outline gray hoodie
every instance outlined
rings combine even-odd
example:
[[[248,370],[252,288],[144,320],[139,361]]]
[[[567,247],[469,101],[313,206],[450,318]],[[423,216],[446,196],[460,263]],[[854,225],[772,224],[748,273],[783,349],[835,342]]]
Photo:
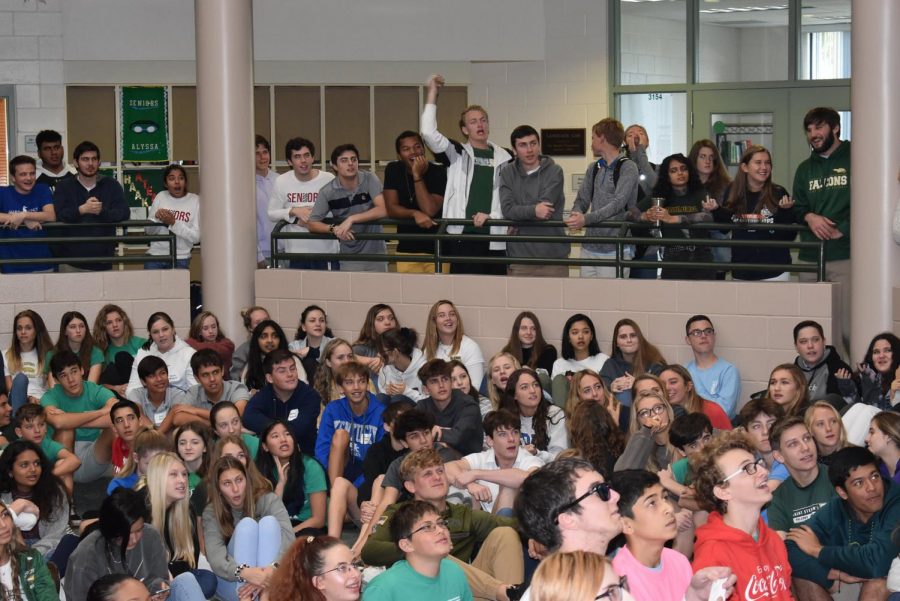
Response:
[[[575,199],[573,210],[584,213],[588,236],[616,236],[619,228],[597,227],[602,221],[617,220],[624,220],[627,209],[636,206],[639,178],[638,169],[633,161],[627,160],[621,166],[617,183],[613,182],[616,162],[623,160],[620,156],[611,165],[599,164],[594,170],[594,163],[590,164],[586,170],[585,177]],[[593,253],[609,253],[615,251],[615,245],[611,243],[587,243],[582,246]]]
[[[535,214],[535,206],[543,200],[555,205],[551,220],[562,220],[565,201],[563,170],[549,157],[541,155],[538,170],[528,174],[518,159],[505,164],[500,172],[500,202],[504,219],[520,221],[540,221]],[[565,258],[569,255],[570,243],[507,242],[507,255],[512,257]],[[565,229],[561,227],[538,227],[518,226],[517,233],[524,236],[543,235],[565,235]]]

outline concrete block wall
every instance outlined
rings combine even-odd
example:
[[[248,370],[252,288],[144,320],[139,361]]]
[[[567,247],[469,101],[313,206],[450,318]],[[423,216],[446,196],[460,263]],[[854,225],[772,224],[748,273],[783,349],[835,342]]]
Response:
[[[304,272],[288,270],[260,270],[256,272],[257,304],[266,307],[292,339],[303,307],[315,303],[325,308],[334,335],[354,341],[371,304],[382,302],[393,306],[401,325],[415,328],[423,338],[429,309],[436,300],[451,299],[458,308],[467,333],[479,343],[486,360],[506,344],[515,317],[521,310],[533,310],[541,320],[544,337],[559,348],[564,323],[569,316],[579,312],[588,314],[596,325],[601,350],[609,355],[614,324],[624,317],[633,318],[670,363],[686,363],[693,357],[685,341],[684,325],[687,318],[700,312],[711,317],[717,330],[718,354],[740,367],[744,402],[750,393],[765,388],[772,367],[795,358],[792,336],[793,325],[806,318],[821,322],[830,341],[838,338],[832,323],[832,309],[835,305],[835,287],[831,284],[617,280],[503,278],[486,276]]]
[[[18,153],[25,152],[25,136],[46,129],[54,129],[63,134],[65,144],[66,121],[62,34],[63,30],[61,0],[0,0],[0,84],[11,84],[15,86],[16,117],[15,148]],[[71,154],[71,149],[66,145],[67,153]]]
[[[893,290],[893,332],[898,335],[900,335],[900,287],[895,287]]]
[[[0,351],[9,348],[14,329],[14,315],[25,309],[32,309],[41,315],[54,341],[58,335],[61,317],[66,311],[77,310],[84,314],[91,328],[99,308],[108,303],[119,304],[128,314],[138,335],[147,337],[146,319],[155,311],[165,311],[172,317],[179,335],[186,338],[190,324],[190,278],[187,270],[161,270],[157,271],[115,271],[69,274],[32,274],[0,275]]]

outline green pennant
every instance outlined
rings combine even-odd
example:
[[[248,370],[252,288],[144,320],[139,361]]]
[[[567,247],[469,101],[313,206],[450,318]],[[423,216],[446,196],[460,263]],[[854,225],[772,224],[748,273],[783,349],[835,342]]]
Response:
[[[168,123],[167,90],[163,87],[121,87],[121,96],[122,160],[126,162],[168,162]]]

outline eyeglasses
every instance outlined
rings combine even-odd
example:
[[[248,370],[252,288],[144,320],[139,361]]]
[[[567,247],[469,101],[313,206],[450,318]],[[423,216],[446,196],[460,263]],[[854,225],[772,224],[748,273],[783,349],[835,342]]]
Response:
[[[765,467],[765,461],[762,457],[753,462],[745,464],[737,470],[723,479],[721,483],[725,483],[736,476],[740,475],[742,473],[752,476],[756,474],[757,470],[761,467]]]
[[[695,329],[688,332],[688,335],[695,338],[699,338],[703,336],[711,336],[715,334],[714,328],[710,327],[711,328],[699,329]]]
[[[331,572],[338,572],[341,576],[345,576],[355,570],[359,572],[362,572],[365,566],[360,562],[355,562],[351,563],[347,562],[343,562],[338,564],[335,568],[329,569],[317,574],[319,576],[323,576]]]
[[[439,528],[445,529],[449,530],[449,524],[447,520],[443,519],[439,519],[434,522],[427,522],[410,532],[405,538],[409,539],[415,534],[421,531],[428,533],[433,533]]]
[[[596,596],[595,601],[605,600],[614,601],[622,601],[623,597],[623,590],[628,591],[627,576],[622,576],[619,580],[618,584],[614,584],[607,587],[606,591]]]
[[[666,409],[665,405],[661,404],[657,404],[650,408],[639,411],[636,415],[641,419],[647,419],[652,416],[656,416],[664,413]]]
[[[603,482],[598,482],[590,487],[585,493],[569,503],[559,508],[556,512],[556,523],[558,523],[558,516],[576,506],[581,502],[595,493],[603,502],[608,502],[611,495],[611,487],[609,483]]]

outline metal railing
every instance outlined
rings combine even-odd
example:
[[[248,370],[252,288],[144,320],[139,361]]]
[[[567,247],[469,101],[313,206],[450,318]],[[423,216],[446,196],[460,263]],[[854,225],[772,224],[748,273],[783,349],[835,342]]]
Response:
[[[147,220],[136,220],[112,223],[73,223],[51,222],[42,224],[42,229],[48,233],[61,232],[57,235],[48,235],[32,238],[0,237],[0,246],[20,244],[45,244],[50,246],[52,252],[53,244],[59,243],[68,244],[87,242],[113,242],[119,244],[118,254],[111,256],[62,257],[11,259],[0,257],[0,265],[69,264],[75,265],[87,263],[129,264],[162,261],[169,261],[171,268],[175,267],[177,256],[175,235],[170,231],[163,234],[127,233],[132,230],[161,225],[160,223]],[[167,255],[134,255],[128,256],[121,254],[126,246],[135,245],[142,245],[159,241],[168,241],[169,251]],[[92,236],[77,235],[77,230],[109,226],[116,228],[116,235]]]
[[[798,240],[787,241],[696,238],[692,239],[631,235],[632,228],[644,231],[655,228],[651,224],[623,221],[608,221],[590,226],[619,230],[612,236],[596,236],[584,234],[546,235],[500,235],[477,233],[447,234],[447,227],[454,225],[473,225],[472,220],[460,219],[436,219],[439,228],[436,232],[408,233],[391,232],[373,233],[353,233],[356,240],[434,241],[434,253],[392,254],[289,253],[279,250],[278,242],[284,240],[335,239],[333,235],[283,231],[289,223],[280,220],[272,230],[270,267],[278,267],[280,261],[329,261],[340,260],[394,262],[420,262],[433,263],[437,274],[445,263],[516,264],[615,267],[618,278],[623,277],[625,268],[672,268],[701,271],[705,270],[763,272],[777,270],[793,272],[812,272],[817,274],[817,281],[825,281],[824,241],[803,242]],[[816,264],[796,264],[730,263],[662,260],[625,259],[625,247],[635,245],[663,247],[687,245],[698,247],[815,249],[817,253]],[[459,240],[510,242],[530,242],[584,244],[610,244],[615,246],[615,259],[584,258],[538,258],[483,256],[455,256],[444,251],[444,243]],[[693,231],[708,230],[732,231],[741,230],[808,231],[807,226],[791,224],[741,224],[708,222],[664,227]],[[562,221],[521,222],[509,220],[488,220],[484,226],[529,227],[566,227]],[[413,220],[382,219],[367,224],[383,226],[416,225]],[[324,219],[325,223],[340,223],[339,219]]]

